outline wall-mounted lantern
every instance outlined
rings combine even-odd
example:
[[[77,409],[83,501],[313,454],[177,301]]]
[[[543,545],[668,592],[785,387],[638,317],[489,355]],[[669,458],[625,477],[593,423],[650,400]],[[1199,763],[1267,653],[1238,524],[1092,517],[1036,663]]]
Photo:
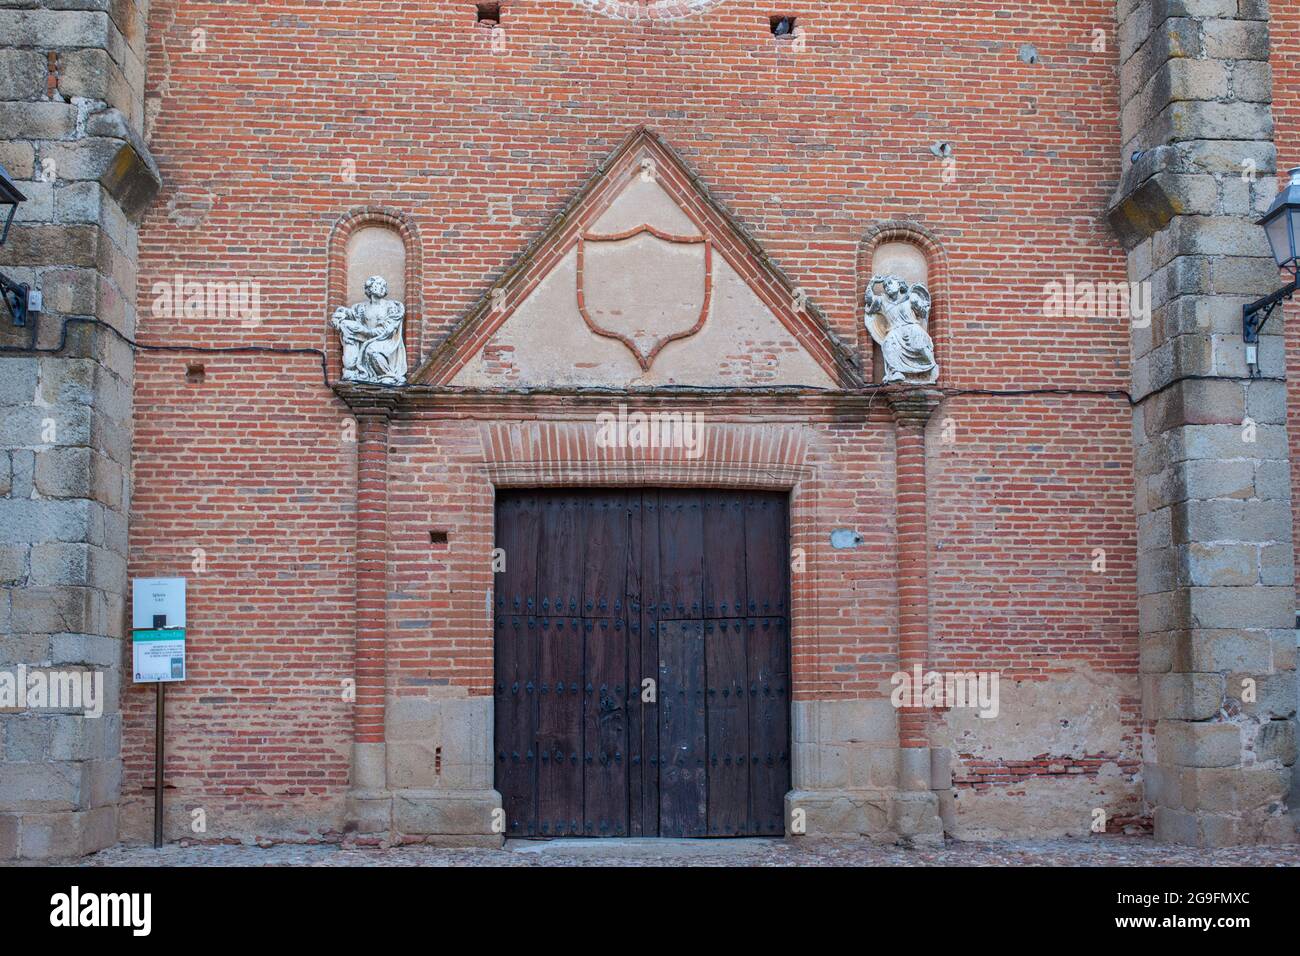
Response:
[[[29,285],[25,283],[17,283],[0,273],[0,292],[16,326],[25,326],[32,296]],[[4,223],[0,231],[0,245],[4,245],[19,204],[27,198],[17,188],[6,170],[0,165],[0,215],[4,215]],[[7,206],[7,212],[2,211]]]
[[[1246,347],[1246,360],[1252,376],[1258,375],[1258,338],[1260,330],[1275,309],[1283,302],[1291,298],[1297,290],[1297,274],[1300,269],[1300,166],[1290,171],[1291,180],[1278,194],[1269,210],[1258,223],[1264,227],[1275,259],[1280,269],[1291,271],[1293,281],[1270,295],[1245,306],[1243,310],[1243,337]]]

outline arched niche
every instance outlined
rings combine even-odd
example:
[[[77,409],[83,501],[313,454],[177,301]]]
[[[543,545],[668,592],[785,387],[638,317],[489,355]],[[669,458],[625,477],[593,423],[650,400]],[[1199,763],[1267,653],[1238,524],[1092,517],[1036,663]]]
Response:
[[[857,293],[857,326],[858,340],[864,371],[871,382],[880,382],[884,375],[883,364],[878,347],[863,324],[863,301],[868,283],[874,275],[897,275],[910,282],[920,282],[926,285],[932,296],[932,307],[927,329],[935,344],[935,356],[940,368],[940,380],[944,375],[946,354],[947,262],[943,247],[929,230],[919,224],[903,221],[892,221],[879,224],[867,233],[859,246]]]
[[[894,274],[910,282],[918,282],[929,286],[929,270],[928,259],[923,249],[911,242],[903,240],[892,240],[879,244],[873,252],[871,274],[876,275]]]
[[[389,297],[403,302],[406,308],[404,334],[410,368],[414,371],[422,357],[423,311],[421,297],[419,242],[414,227],[403,214],[387,209],[361,209],[349,213],[336,222],[329,240],[328,302],[323,317],[325,328],[325,348],[331,382],[341,377],[341,349],[336,332],[328,324],[329,315],[340,305],[351,305],[364,299],[364,282],[371,275],[382,275],[389,287]]]
[[[404,302],[406,298],[406,254],[405,243],[399,232],[386,224],[365,224],[353,231],[347,240],[345,251],[347,276],[346,281],[346,298],[348,303],[360,301],[364,296],[364,283],[371,275],[380,275],[386,280],[391,298]]]

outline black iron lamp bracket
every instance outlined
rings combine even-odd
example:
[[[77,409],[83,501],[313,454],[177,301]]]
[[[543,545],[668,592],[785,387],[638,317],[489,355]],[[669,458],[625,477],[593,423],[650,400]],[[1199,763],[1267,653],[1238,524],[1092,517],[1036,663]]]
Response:
[[[1285,301],[1291,299],[1300,284],[1293,280],[1290,284],[1265,297],[1243,307],[1243,336],[1246,343],[1251,344],[1257,343],[1260,331],[1275,309]]]
[[[0,273],[0,293],[16,327],[26,327],[31,299],[31,287],[26,283],[17,283]]]
[[[1274,312],[1286,301],[1292,298],[1300,286],[1300,281],[1294,279],[1290,283],[1267,296],[1243,306],[1243,338],[1246,348],[1246,359],[1252,376],[1258,375],[1258,343],[1260,331]]]
[[[27,325],[27,316],[34,306],[38,312],[41,306],[39,293],[33,293],[28,284],[16,282],[0,273],[0,293],[16,327],[21,327]],[[4,167],[0,164],[0,206],[8,206],[7,213],[0,224],[0,245],[4,245],[15,218],[18,207],[26,198],[16,186]]]

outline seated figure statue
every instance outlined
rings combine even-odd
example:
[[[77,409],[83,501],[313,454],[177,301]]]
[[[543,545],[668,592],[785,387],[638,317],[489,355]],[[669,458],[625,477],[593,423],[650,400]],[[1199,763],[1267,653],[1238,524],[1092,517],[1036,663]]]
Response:
[[[407,361],[403,337],[404,307],[402,303],[387,298],[387,283],[382,276],[370,276],[364,286],[366,300],[349,307],[340,307],[333,312],[330,323],[339,333],[343,350],[343,380],[394,385],[406,383]]]

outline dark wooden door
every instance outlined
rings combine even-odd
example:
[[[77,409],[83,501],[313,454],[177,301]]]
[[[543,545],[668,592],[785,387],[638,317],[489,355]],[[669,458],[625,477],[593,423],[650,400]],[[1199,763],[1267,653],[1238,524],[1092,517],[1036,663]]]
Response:
[[[505,567],[495,578],[495,775],[511,836],[734,836],[784,833],[783,800],[790,783],[787,515],[785,496],[776,493],[670,490],[501,492],[497,500],[496,545],[504,551]]]

